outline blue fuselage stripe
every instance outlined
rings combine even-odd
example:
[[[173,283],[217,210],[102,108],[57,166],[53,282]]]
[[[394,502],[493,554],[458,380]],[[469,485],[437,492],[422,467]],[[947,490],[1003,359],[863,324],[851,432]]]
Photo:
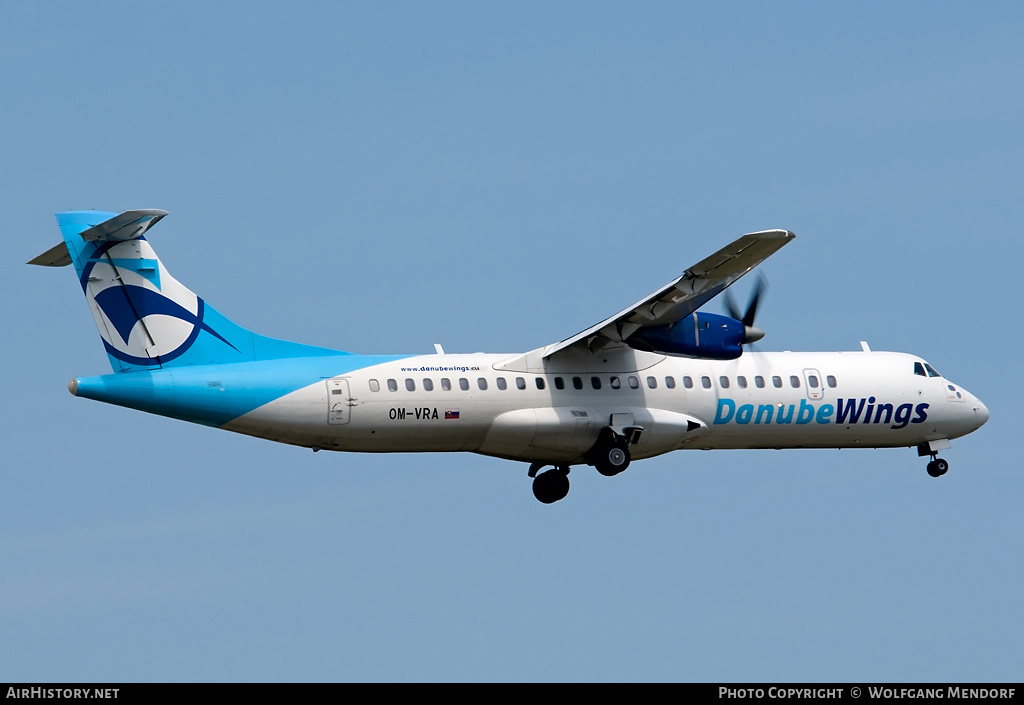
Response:
[[[77,396],[83,397],[215,427],[219,427],[274,400],[314,383],[370,366],[408,358],[408,355],[386,356],[367,356],[347,354],[314,357],[191,366],[153,370],[136,371],[77,379]]]

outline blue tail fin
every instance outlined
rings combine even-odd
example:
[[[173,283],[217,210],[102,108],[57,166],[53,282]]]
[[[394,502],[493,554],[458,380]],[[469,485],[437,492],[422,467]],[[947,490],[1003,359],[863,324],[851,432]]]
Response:
[[[195,365],[340,354],[335,351],[264,337],[233,323],[169,274],[143,234],[168,213],[158,210],[136,210],[119,214],[99,211],[75,211],[56,214],[65,241],[29,263],[50,266],[74,265],[114,372]]]

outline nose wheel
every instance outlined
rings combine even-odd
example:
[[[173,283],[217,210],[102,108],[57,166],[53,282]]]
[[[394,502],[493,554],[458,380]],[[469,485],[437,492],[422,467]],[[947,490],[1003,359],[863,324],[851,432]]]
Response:
[[[928,473],[932,477],[939,477],[945,474],[949,470],[949,465],[947,461],[938,457],[938,452],[951,447],[948,439],[938,439],[917,445],[917,450],[919,457],[930,456],[931,459],[926,468]]]
[[[939,477],[945,474],[949,468],[948,462],[941,458],[934,457],[927,465],[927,472],[932,477]]]

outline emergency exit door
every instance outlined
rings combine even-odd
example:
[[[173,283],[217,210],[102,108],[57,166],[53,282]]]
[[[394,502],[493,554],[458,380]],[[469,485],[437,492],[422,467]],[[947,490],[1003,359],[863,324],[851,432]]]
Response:
[[[349,391],[348,379],[331,379],[326,381],[328,396],[328,424],[341,425],[349,423],[352,400]]]

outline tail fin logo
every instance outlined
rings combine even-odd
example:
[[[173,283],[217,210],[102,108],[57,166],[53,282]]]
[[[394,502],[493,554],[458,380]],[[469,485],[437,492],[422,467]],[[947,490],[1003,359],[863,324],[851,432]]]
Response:
[[[82,270],[81,283],[94,314],[107,352],[116,359],[131,365],[150,367],[178,358],[190,349],[202,331],[206,331],[236,351],[235,346],[204,322],[205,305],[201,299],[166,273],[144,239],[101,244]]]

